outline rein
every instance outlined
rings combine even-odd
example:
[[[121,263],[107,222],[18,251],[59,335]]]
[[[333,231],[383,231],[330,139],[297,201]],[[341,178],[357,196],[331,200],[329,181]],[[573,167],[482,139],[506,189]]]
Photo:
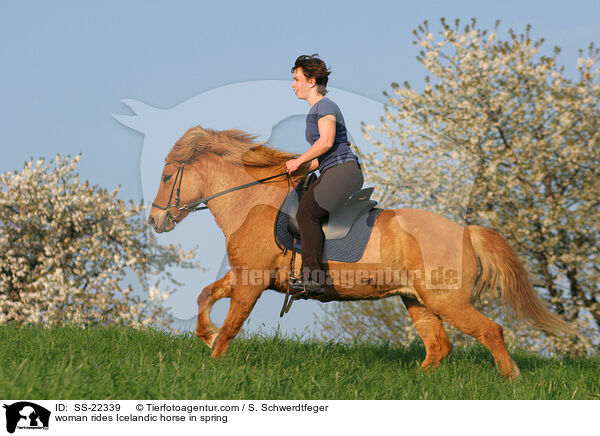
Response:
[[[184,205],[180,207],[180,192],[185,162],[178,168],[167,204],[164,208],[152,202],[152,206],[167,212],[167,217],[175,224],[175,219],[181,215],[182,211],[193,212],[208,209],[208,206],[199,206],[199,205],[219,196],[238,190],[244,189],[261,183],[281,176],[286,175],[288,184],[288,192],[290,185],[290,176],[287,171],[282,173],[257,180],[252,182],[227,189]],[[173,207],[178,210],[178,214],[174,217],[170,211]],[[177,188],[175,199],[175,203],[171,204],[176,184]]]

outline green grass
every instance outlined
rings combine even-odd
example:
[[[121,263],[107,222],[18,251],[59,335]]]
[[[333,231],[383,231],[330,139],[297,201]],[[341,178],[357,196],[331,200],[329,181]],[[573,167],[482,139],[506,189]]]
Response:
[[[96,328],[92,329],[62,328],[45,329],[32,327],[1,326],[0,331],[0,398],[13,399],[384,399],[600,399],[600,357],[582,358],[546,358],[522,351],[513,351],[512,355],[522,372],[522,379],[516,383],[506,382],[498,373],[489,352],[479,345],[464,349],[456,349],[442,366],[429,375],[422,373],[417,369],[425,354],[424,348],[417,343],[401,348],[390,348],[386,345],[322,343],[278,336],[235,339],[223,359],[215,361],[210,358],[210,350],[198,339],[190,335],[172,335],[162,332],[121,328]]]

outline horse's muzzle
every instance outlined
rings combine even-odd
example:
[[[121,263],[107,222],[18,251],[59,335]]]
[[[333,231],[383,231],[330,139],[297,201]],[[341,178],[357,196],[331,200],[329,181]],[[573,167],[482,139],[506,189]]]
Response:
[[[157,222],[155,218],[151,216],[148,219],[147,224],[151,227],[156,231],[158,232],[157,227]]]
[[[154,229],[155,232],[159,233],[168,232],[174,228],[174,224],[171,220],[167,219],[167,215],[166,213],[161,217],[157,216],[153,214],[150,215],[148,219],[147,224]]]

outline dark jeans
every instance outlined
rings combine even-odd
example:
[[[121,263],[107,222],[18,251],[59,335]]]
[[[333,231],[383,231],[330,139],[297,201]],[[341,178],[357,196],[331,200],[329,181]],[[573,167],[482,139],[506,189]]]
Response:
[[[353,193],[361,189],[364,179],[360,166],[354,161],[349,161],[326,169],[308,189],[304,194],[298,207],[297,218],[302,246],[302,258],[305,278],[310,278],[324,284],[325,278],[323,267],[323,252],[324,236],[321,223],[328,218],[330,212],[340,205]]]

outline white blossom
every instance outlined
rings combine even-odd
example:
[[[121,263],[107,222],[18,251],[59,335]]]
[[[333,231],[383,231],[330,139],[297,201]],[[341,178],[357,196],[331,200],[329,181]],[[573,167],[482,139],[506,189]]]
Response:
[[[542,42],[531,40],[530,27],[520,36],[510,29],[507,40],[501,40],[497,27],[488,35],[473,22],[462,29],[458,23],[453,28],[442,19],[438,42],[431,38],[427,23],[414,32],[417,46],[425,47],[417,59],[429,71],[421,94],[409,86],[392,85],[395,96],[386,104],[385,125],[365,127],[364,132],[377,151],[362,156],[369,184],[376,186],[376,193],[388,192],[381,204],[387,208],[416,207],[437,212],[459,223],[485,225],[504,235],[524,260],[540,297],[558,314],[578,327],[585,338],[576,340],[548,337],[519,325],[510,325],[505,331],[519,342],[540,351],[598,352],[600,324],[600,218],[597,188],[600,171],[600,68],[600,51],[591,45],[586,56],[581,51],[577,64],[580,75],[578,81],[568,77],[557,63],[558,49],[551,55],[541,55]],[[398,298],[371,303],[344,303],[327,312],[321,323],[335,336],[339,323],[350,337],[368,335],[376,338],[402,341],[414,337],[414,329]],[[482,306],[482,310],[496,320],[504,321],[498,307]],[[462,342],[461,336],[454,335],[454,341]]]
[[[22,171],[0,174],[0,323],[29,323],[47,325],[66,324],[87,325],[114,324],[139,326],[152,324],[165,326],[169,324],[170,316],[162,304],[172,291],[160,291],[147,285],[147,276],[164,271],[168,266],[196,267],[191,253],[183,253],[177,246],[159,246],[148,231],[142,216],[143,204],[126,206],[125,202],[117,198],[117,191],[110,192],[86,182],[80,183],[75,171],[80,157],[66,158],[57,155],[53,164],[41,159],[27,161]],[[125,287],[124,280],[127,271],[133,271],[138,279],[137,292],[130,285]]]

